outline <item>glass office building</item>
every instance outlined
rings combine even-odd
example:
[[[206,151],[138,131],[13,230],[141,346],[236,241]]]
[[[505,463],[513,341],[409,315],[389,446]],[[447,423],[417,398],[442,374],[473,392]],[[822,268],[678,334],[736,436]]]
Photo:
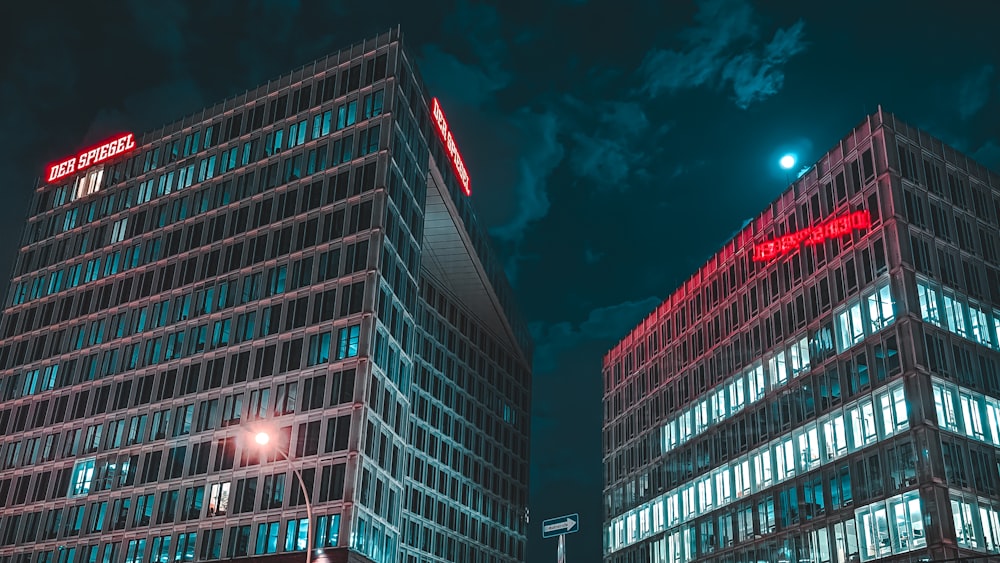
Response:
[[[34,195],[0,326],[0,563],[132,563],[217,560],[304,561],[311,529],[315,561],[425,562],[430,561],[521,562],[525,547],[531,342],[511,300],[511,292],[467,197],[471,183],[440,106],[425,90],[395,28],[149,134],[123,136],[51,167]],[[271,437],[264,447],[255,442],[259,432]]]
[[[999,251],[1000,177],[951,147],[879,110],[871,115],[787,189],[606,355],[604,362],[604,561],[613,563],[762,562],[940,561],[962,557],[996,561],[1000,554],[1000,259]]]

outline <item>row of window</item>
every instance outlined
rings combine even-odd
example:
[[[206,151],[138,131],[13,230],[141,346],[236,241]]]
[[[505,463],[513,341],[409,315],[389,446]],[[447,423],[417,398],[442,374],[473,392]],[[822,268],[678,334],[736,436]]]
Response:
[[[1000,553],[1000,506],[985,499],[952,492],[950,498],[956,541],[958,547],[984,552],[995,553]]]
[[[37,552],[35,561],[42,563],[118,563],[124,559],[124,563],[159,563],[173,561],[200,561],[251,555],[250,545],[252,525],[230,527],[228,542],[224,542],[224,528],[184,532],[177,534],[93,544],[81,547],[61,546],[57,549]],[[303,519],[286,520],[284,538],[279,537],[280,521],[257,523],[253,555],[276,554],[279,550],[279,540],[283,539],[282,552],[304,551],[307,543],[307,521]],[[340,514],[316,516],[316,548],[339,546]],[[28,562],[32,553],[20,554]]]
[[[870,561],[926,547],[927,543],[921,500],[919,491],[912,491],[857,509],[855,513],[861,560]]]
[[[613,519],[606,529],[606,552],[617,551],[659,532],[690,521],[709,511],[727,506],[736,500],[767,489],[796,475],[810,471],[837,458],[888,438],[910,427],[903,384],[895,384],[824,417],[816,423],[804,426],[772,441],[768,445],[643,504],[639,507]]]
[[[129,311],[122,311],[40,336],[33,341],[23,340],[0,349],[0,359],[15,366],[72,351],[79,351],[102,343],[182,322],[204,315],[275,296],[364,270],[370,258],[368,239],[347,246],[254,272],[169,298]],[[81,294],[78,299],[66,298],[56,308],[54,303],[10,314],[4,319],[8,336],[19,335],[71,319],[75,308],[81,317],[111,307],[116,286],[119,303],[131,299],[132,293],[138,299],[171,290],[175,274],[175,263],[156,271],[152,270]],[[336,288],[263,307],[256,332],[261,336],[334,318]],[[209,333],[209,323],[180,332],[183,336],[172,336],[171,351],[178,358],[206,350],[210,335],[214,347],[228,345],[235,328],[234,343],[255,337],[256,311],[245,311],[235,317],[214,320]],[[340,317],[360,312],[364,306],[365,280],[344,286],[340,296]],[[200,260],[194,258],[179,263],[181,281],[186,281],[189,268],[193,269],[199,261],[207,265],[209,260],[220,260],[219,251],[213,251]],[[155,288],[153,283],[156,272],[162,274]],[[147,350],[140,355],[145,359]]]
[[[207,246],[246,233],[250,244],[242,239],[227,247],[215,257],[215,265],[203,261],[199,271],[194,264],[183,269],[187,272],[177,283],[182,284],[237,268],[242,264],[255,263],[369,229],[372,223],[373,200],[369,200],[335,211],[328,217],[315,217],[275,231],[268,246],[267,232],[252,239],[252,231],[325,206],[348,197],[348,171],[330,179],[330,190],[325,192],[322,180],[219,216],[215,216],[171,230],[163,235],[141,241],[133,245],[66,266],[58,270],[15,283],[12,287],[10,303],[17,305],[93,282],[112,275]],[[168,206],[162,206],[158,213],[138,212],[129,231],[125,218],[112,225],[112,236],[124,239],[142,234],[146,228],[155,231],[165,231]],[[66,257],[66,240],[58,243],[53,254],[47,245],[39,250],[38,259],[53,260],[70,259],[105,245],[90,243],[90,232],[83,232],[73,246],[79,245],[80,252]],[[370,163],[354,176],[364,181],[358,194],[374,187],[375,163]],[[182,205],[179,217],[184,217],[187,197],[173,203]],[[28,250],[23,261],[29,261],[34,252]],[[295,203],[300,191],[302,198],[300,204]],[[102,236],[105,225],[95,235]],[[218,264],[224,253],[224,264]]]
[[[664,424],[662,430],[662,452],[670,452],[701,434],[709,428],[742,411],[745,407],[758,401],[770,390],[777,389],[810,370],[810,339],[801,337],[788,347],[769,354],[742,373],[724,382],[713,392]],[[892,323],[895,318],[893,303],[888,283],[886,282],[863,294],[861,299],[849,305],[841,312],[834,315],[836,333],[851,336],[837,338],[840,352],[859,343],[868,335],[876,333]],[[822,347],[813,342],[813,347],[818,349]]]
[[[962,434],[974,440],[1000,447],[1000,400],[982,394],[932,377],[932,386],[938,427],[958,434]]]
[[[946,329],[954,334],[995,350],[1000,350],[1000,311],[990,309],[979,305],[956,292],[925,280],[917,280],[917,288],[922,320]]]

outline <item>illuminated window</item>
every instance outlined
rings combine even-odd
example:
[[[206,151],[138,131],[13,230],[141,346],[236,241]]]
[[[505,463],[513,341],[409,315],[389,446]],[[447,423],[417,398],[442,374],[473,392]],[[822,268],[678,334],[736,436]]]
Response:
[[[337,360],[357,356],[358,354],[360,327],[359,325],[352,326],[339,329],[338,334],[338,351]]]
[[[877,332],[894,321],[894,312],[892,300],[888,285],[883,285],[872,294],[867,297],[866,301],[869,325],[869,329],[872,333]]]
[[[764,375],[763,364],[757,363],[747,371],[747,379],[749,391],[749,401],[752,403],[763,397],[766,385]]]
[[[864,326],[862,322],[862,315],[860,303],[854,303],[845,310],[836,315],[836,319],[838,339],[838,351],[843,351],[850,348],[861,341],[864,337]]]
[[[750,464],[749,459],[743,459],[735,465],[734,469],[735,491],[736,497],[740,498],[751,494]]]
[[[968,334],[967,330],[963,304],[950,295],[942,294],[943,308],[947,322],[947,328],[952,332],[963,337],[968,338]]]
[[[846,454],[848,450],[844,417],[842,414],[836,414],[822,424],[827,456],[829,460]]]
[[[979,440],[984,440],[984,436],[980,401],[966,393],[960,393],[960,401],[966,436]]]
[[[734,414],[740,411],[744,406],[745,399],[744,388],[744,380],[743,376],[737,376],[729,385],[729,414]]]
[[[290,519],[286,525],[285,551],[302,551],[306,549],[308,540],[307,536],[309,521],[304,519]]]
[[[337,547],[339,542],[340,520],[340,514],[328,515],[320,516],[317,520],[317,528],[316,547]]]
[[[262,523],[258,524],[257,529],[257,533],[254,553],[257,555],[268,554],[277,552],[279,529],[279,522]]]
[[[212,484],[210,491],[207,516],[225,515],[228,511],[230,488],[230,482]]]
[[[817,467],[820,462],[819,433],[817,427],[811,425],[798,435],[798,446],[800,458],[799,468],[804,471]]]
[[[144,558],[146,546],[146,539],[139,539],[137,540],[130,540],[127,546],[125,563],[144,563],[145,559]]]
[[[848,410],[848,415],[852,429],[853,443],[852,445],[854,449],[859,449],[877,440],[877,436],[875,420],[874,408],[870,399],[866,399]]]
[[[789,360],[792,373],[792,377],[796,377],[803,373],[807,372],[810,368],[810,360],[808,338],[805,337],[792,344],[789,350]]]
[[[951,501],[957,545],[964,548],[978,549],[978,544],[973,516],[974,508],[970,503],[960,499],[952,498]]]
[[[938,425],[946,429],[954,432],[958,432],[959,428],[957,417],[956,404],[956,393],[951,389],[938,382],[934,382],[933,387],[934,399]]]
[[[1000,405],[990,397],[985,398],[986,404],[986,410],[985,408],[987,422],[990,432],[990,440],[994,446],[1000,446]]]
[[[779,351],[772,357],[768,359],[768,375],[772,383],[772,387],[776,387],[785,383],[788,379],[788,373],[786,367],[785,351]]]
[[[90,169],[82,176],[77,179],[74,191],[75,195],[72,199],[78,199],[96,192],[100,189],[104,168],[103,166],[97,166]]]
[[[877,403],[880,408],[880,412],[882,420],[882,437],[889,436],[898,431],[908,428],[908,422],[907,409],[904,394],[904,390],[902,386],[897,386],[889,390],[881,392],[878,396]]]
[[[773,483],[771,459],[770,449],[764,448],[752,456],[754,467],[754,471],[755,483],[758,491],[769,486]]]
[[[994,553],[1000,552],[1000,513],[994,508],[986,506],[980,506],[979,511],[980,521],[983,532],[984,546],[985,550]]]
[[[978,343],[988,347],[992,345],[990,333],[990,328],[986,313],[978,307],[970,304],[969,308],[971,332],[973,339]]]
[[[95,462],[94,458],[77,462],[74,467],[71,479],[69,496],[81,496],[89,493],[93,481]]]
[[[774,450],[776,474],[777,481],[782,481],[795,475],[796,470],[795,465],[794,446],[791,437],[787,437],[775,443]]]

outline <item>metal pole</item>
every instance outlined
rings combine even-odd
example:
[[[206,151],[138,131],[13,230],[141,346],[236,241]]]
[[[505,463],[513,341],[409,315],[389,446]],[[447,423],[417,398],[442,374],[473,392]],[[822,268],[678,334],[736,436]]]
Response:
[[[313,518],[311,504],[309,494],[300,471],[292,464],[292,461],[289,455],[276,446],[275,450],[288,462],[293,473],[297,479],[305,501],[307,520],[307,536],[306,559],[306,563],[312,563],[313,536],[312,525]]]
[[[565,534],[563,534],[558,536],[557,561],[557,563],[565,563]]]

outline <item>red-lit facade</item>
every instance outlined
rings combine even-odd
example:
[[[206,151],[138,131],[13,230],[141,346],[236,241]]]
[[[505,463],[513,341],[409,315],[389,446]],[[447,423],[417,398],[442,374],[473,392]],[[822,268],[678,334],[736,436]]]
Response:
[[[526,538],[531,341],[511,299],[510,289],[468,198],[468,175],[456,175],[457,148],[442,141],[429,97],[395,28],[153,132],[122,135],[47,168],[34,197],[0,323],[0,563],[144,563],[156,561],[303,561],[311,523],[315,562],[523,561]],[[253,441],[259,431],[274,437],[265,448]],[[308,495],[314,519],[305,520]]]
[[[604,357],[604,560],[609,563],[764,562],[942,561],[965,556],[981,562],[1000,558],[1000,260],[999,247],[1000,177],[936,139],[880,111],[868,117],[796,181]]]

